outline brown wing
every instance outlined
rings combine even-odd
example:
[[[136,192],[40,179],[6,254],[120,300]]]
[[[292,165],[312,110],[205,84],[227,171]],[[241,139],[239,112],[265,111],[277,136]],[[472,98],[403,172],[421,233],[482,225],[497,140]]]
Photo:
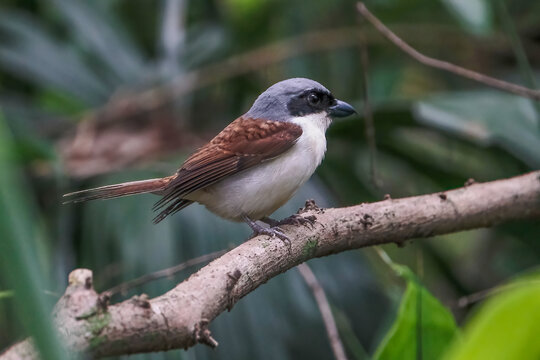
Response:
[[[192,202],[182,198],[190,193],[215,183],[231,175],[235,174],[267,160],[273,159],[290,148],[302,134],[302,130],[300,126],[290,123],[240,117],[228,126],[206,145],[189,157],[178,171],[176,177],[167,186],[164,192],[164,197],[154,206],[156,210],[166,206],[154,220],[157,223],[169,215],[180,210]]]

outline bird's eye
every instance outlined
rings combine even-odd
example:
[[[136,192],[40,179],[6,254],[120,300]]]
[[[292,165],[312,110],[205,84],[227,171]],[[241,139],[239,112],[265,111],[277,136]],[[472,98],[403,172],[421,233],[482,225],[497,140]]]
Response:
[[[307,99],[310,105],[315,105],[319,104],[321,100],[319,96],[315,93],[310,93],[307,98]]]

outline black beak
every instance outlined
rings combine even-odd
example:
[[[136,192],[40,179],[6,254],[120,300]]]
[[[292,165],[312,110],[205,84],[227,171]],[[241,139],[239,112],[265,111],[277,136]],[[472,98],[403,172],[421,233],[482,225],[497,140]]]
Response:
[[[330,107],[329,108],[329,114],[333,117],[346,117],[354,113],[357,113],[355,109],[349,104],[345,102],[340,100],[336,100],[336,104]]]

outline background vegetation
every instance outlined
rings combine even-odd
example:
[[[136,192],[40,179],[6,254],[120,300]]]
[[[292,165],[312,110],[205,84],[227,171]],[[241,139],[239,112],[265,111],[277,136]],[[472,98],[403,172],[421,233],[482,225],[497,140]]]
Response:
[[[3,0],[0,9],[0,350],[32,333],[51,359],[60,358],[45,316],[66,286],[67,274],[77,266],[93,269],[98,291],[191,258],[240,243],[250,234],[246,225],[225,222],[196,205],[157,225],[152,225],[152,195],[62,207],[60,195],[76,189],[171,174],[191,151],[249,108],[256,96],[271,84],[285,78],[301,76],[319,80],[338,97],[364,109],[363,81],[368,81],[376,131],[376,179],[372,177],[363,119],[358,117],[336,122],[328,132],[328,154],[314,177],[275,217],[285,217],[313,197],[320,206],[341,206],[382,199],[385,193],[397,197],[435,192],[463,185],[469,177],[481,182],[512,176],[540,167],[540,123],[538,104],[418,64],[385,40],[357,16],[354,1],[247,0],[143,1]],[[523,222],[414,242],[404,248],[385,246],[386,255],[370,249],[309,261],[329,296],[348,355],[353,359],[454,358],[538,359],[539,297],[540,223]],[[540,3],[532,1],[472,0],[388,0],[366,2],[373,13],[420,51],[493,76],[534,87],[540,60]],[[131,356],[136,359],[326,359],[332,356],[319,313],[312,296],[296,270],[270,281],[216,320],[210,328],[221,344],[215,352],[200,345],[187,351]],[[155,297],[191,273],[191,268],[173,278],[150,283],[112,301],[143,292]],[[465,296],[518,279],[517,283],[490,302],[469,302]],[[361,63],[360,28],[369,50],[369,68]]]

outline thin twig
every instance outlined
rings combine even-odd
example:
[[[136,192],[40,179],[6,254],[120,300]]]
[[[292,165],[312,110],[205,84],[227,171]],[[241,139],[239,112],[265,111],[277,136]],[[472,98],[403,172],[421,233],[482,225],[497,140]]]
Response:
[[[525,84],[531,88],[536,89],[538,88],[535,77],[523,45],[504,0],[499,0],[496,2],[499,11],[502,24],[510,38],[510,43],[520,69],[522,73],[522,77]],[[540,113],[540,103],[534,103],[536,112],[537,124],[540,130],[540,117],[538,116]]]
[[[377,188],[381,188],[382,184],[376,173],[376,148],[375,129],[372,110],[369,95],[369,80],[368,76],[369,72],[369,58],[367,42],[364,32],[364,27],[362,27],[359,33],[359,39],[362,75],[363,108],[365,129],[369,152],[370,166],[370,172],[372,184]],[[361,25],[363,25],[363,18],[360,18]]]
[[[522,286],[539,285],[540,281],[530,280],[532,281],[524,281],[502,285],[500,285],[487,289],[476,292],[462,297],[458,299],[457,304],[459,308],[463,308],[494,295],[498,294],[511,289]]]
[[[504,1],[502,0],[498,0],[496,4],[500,14],[502,25],[510,39],[510,43],[520,69],[522,73],[522,79],[529,87],[533,88],[537,87],[534,74],[521,40]]]
[[[365,17],[376,29],[390,41],[406,53],[421,63],[425,65],[447,71],[455,74],[484,84],[488,86],[512,93],[538,101],[540,100],[540,91],[504,81],[464,68],[448,62],[429,57],[421,53],[412,47],[394,33],[369,11],[363,3],[359,1],[357,8],[361,15]]]
[[[147,274],[135,279],[117,285],[103,292],[111,296],[120,293],[124,293],[133,288],[158,279],[169,277],[185,269],[198,264],[212,260],[222,255],[228,251],[226,250],[220,250],[191,259],[183,263],[153,273]]]
[[[312,292],[314,296],[322,316],[335,359],[340,360],[345,360],[347,359],[343,345],[341,341],[333,315],[327,298],[324,291],[311,269],[305,262],[296,267]]]

